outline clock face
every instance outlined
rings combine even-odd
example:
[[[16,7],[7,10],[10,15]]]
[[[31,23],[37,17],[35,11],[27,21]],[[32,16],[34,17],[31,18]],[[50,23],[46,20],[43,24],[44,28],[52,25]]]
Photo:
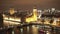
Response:
[[[13,15],[15,13],[14,8],[11,8],[9,11],[10,14]]]

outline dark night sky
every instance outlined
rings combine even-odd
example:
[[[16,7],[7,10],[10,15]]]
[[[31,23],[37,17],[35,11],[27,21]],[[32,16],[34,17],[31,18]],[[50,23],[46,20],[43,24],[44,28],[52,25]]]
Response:
[[[37,8],[40,9],[53,8],[60,9],[60,0],[0,0],[0,11],[3,11],[12,7],[16,9],[23,9],[21,8],[26,9],[32,9],[34,5],[35,7],[35,4]]]

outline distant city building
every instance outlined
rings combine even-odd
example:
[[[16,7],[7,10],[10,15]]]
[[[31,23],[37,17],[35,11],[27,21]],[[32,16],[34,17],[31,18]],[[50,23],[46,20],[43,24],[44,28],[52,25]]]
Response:
[[[42,12],[42,10],[38,10],[37,13],[37,17],[40,18],[41,18]]]

